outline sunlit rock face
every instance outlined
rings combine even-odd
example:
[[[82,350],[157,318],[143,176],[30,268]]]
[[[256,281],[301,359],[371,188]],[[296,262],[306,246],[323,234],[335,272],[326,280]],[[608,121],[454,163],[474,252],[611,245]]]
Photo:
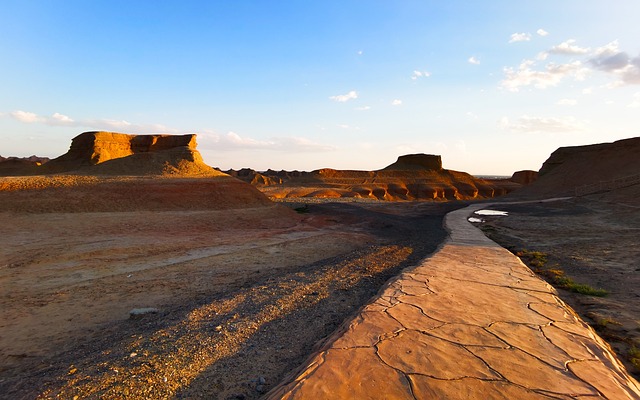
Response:
[[[399,156],[396,162],[382,169],[374,171],[348,170],[340,170],[325,168],[307,172],[266,171],[258,172],[251,170],[228,171],[226,172],[256,186],[271,198],[357,198],[391,201],[434,200],[479,199],[496,197],[507,193],[521,185],[508,181],[491,181],[477,178],[467,173],[443,169],[441,155],[417,154]]]
[[[75,171],[92,174],[157,175],[177,174],[184,175],[221,174],[204,163],[200,154],[196,149],[196,134],[180,135],[137,135],[109,132],[97,131],[82,133],[74,138],[68,152],[44,165],[41,170],[42,173],[57,173]]]

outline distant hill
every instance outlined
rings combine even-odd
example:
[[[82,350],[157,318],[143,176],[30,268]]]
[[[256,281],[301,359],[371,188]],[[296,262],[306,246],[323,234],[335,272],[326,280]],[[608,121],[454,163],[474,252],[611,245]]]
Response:
[[[0,156],[0,176],[24,175],[25,173],[29,174],[37,171],[38,167],[50,160],[49,158],[32,155],[29,157],[6,157]]]
[[[401,200],[444,200],[490,198],[506,194],[522,185],[508,180],[488,180],[476,178],[467,173],[444,169],[440,155],[412,154],[400,156],[396,162],[380,170],[372,171],[321,169],[309,172],[266,171],[258,172],[248,169],[238,171],[230,170],[225,172],[256,186],[271,198],[358,198],[394,201]]]

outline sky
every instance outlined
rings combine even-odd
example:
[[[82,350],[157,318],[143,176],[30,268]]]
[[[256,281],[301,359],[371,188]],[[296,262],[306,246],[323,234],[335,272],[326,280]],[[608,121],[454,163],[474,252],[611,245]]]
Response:
[[[235,168],[309,170],[322,168],[376,170],[393,163],[399,155],[419,153],[440,154],[445,168],[481,175],[508,175],[523,169],[537,170],[557,147],[607,142],[640,135],[640,2],[633,0],[410,1],[406,0],[234,1],[2,0],[0,19],[0,156],[59,156],[68,150],[72,138],[85,131],[102,130],[134,134],[197,134],[198,148],[207,164],[224,169]]]

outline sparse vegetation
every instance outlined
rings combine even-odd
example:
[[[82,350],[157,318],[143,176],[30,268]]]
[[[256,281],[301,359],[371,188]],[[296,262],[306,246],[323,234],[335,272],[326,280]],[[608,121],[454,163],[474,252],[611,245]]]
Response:
[[[539,251],[531,251],[524,249],[514,253],[519,257],[536,273],[550,280],[555,286],[577,293],[592,296],[603,297],[608,295],[608,291],[603,289],[598,289],[586,284],[576,282],[571,278],[566,275],[564,271],[556,266],[551,267],[547,267],[548,259],[547,254]]]
[[[308,205],[305,204],[304,206],[294,208],[294,210],[298,213],[302,214],[309,213],[309,209]]]
[[[632,345],[630,349],[628,354],[630,362],[637,368],[640,369],[640,349],[639,349],[634,345]]]

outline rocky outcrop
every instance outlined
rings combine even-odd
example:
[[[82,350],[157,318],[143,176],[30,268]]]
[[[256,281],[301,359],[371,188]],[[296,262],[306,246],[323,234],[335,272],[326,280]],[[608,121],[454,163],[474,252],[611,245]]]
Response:
[[[184,135],[134,135],[110,132],[85,132],[75,137],[72,141],[69,151],[63,155],[50,161],[41,168],[41,173],[48,173],[75,172],[92,174],[121,175],[206,175],[221,174],[204,163],[200,154],[196,149],[196,135],[192,134]]]
[[[429,155],[421,153],[422,154],[415,154],[399,156],[396,162],[383,169],[385,170],[424,170],[443,171],[441,155]]]
[[[640,173],[640,136],[615,142],[581,146],[562,147],[553,152],[540,168],[538,180],[530,185],[517,191],[514,195],[523,196],[553,196],[582,194],[587,193],[581,189],[593,186],[595,191],[600,186],[605,190],[616,188],[615,181],[627,181],[632,183],[638,181],[630,178],[638,177]]]
[[[515,171],[510,179],[510,181],[517,183],[521,185],[526,185],[530,184],[534,182],[538,179],[538,172],[530,170],[524,170],[520,171]]]

